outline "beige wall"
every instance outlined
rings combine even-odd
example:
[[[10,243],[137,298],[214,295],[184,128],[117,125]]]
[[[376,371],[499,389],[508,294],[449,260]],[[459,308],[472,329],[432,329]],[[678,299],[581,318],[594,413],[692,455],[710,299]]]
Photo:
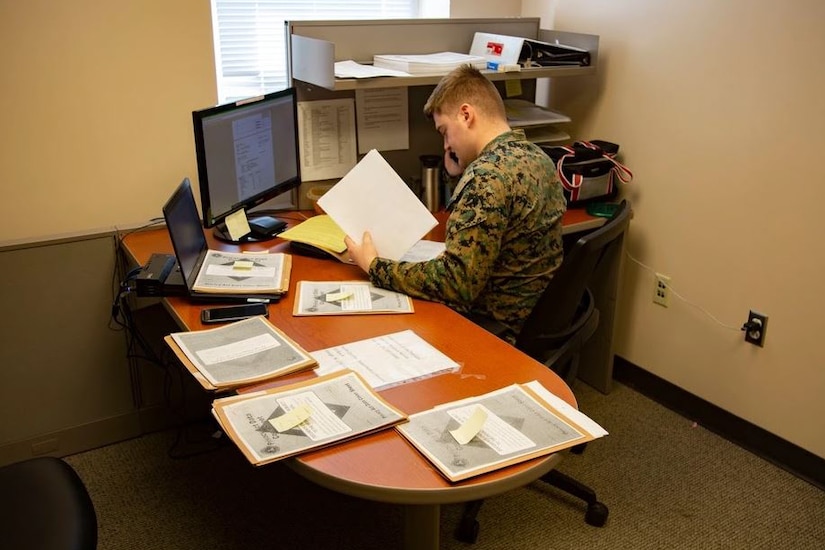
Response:
[[[0,90],[4,113],[0,133],[0,198],[4,212],[0,220],[0,242],[111,227],[117,224],[139,223],[160,215],[160,207],[183,176],[196,175],[190,111],[215,103],[216,92],[210,6],[207,0],[104,2],[96,0],[0,2],[0,65],[3,69],[3,84]]]
[[[635,208],[628,247],[635,257],[657,271],[669,275],[676,290],[695,305],[703,307],[733,329],[723,328],[696,307],[675,299],[667,310],[652,303],[653,275],[631,262],[626,262],[620,307],[617,353],[637,365],[821,457],[825,457],[825,355],[820,320],[825,301],[819,278],[825,270],[821,240],[825,230],[825,177],[818,163],[825,148],[825,74],[820,65],[825,52],[825,5],[817,0],[774,2],[691,0],[559,0],[554,14],[556,28],[601,35],[599,77],[553,83],[550,101],[573,112],[579,136],[620,142],[626,163],[635,171],[635,181],[625,189]],[[764,349],[745,344],[739,329],[751,307],[770,316]]]

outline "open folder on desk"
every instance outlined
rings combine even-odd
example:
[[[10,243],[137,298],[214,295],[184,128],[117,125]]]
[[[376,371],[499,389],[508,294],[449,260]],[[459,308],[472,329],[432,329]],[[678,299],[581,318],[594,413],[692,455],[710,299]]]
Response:
[[[319,252],[344,262],[348,261],[347,249],[344,242],[345,234],[329,215],[316,215],[279,234],[279,238],[292,242],[292,249],[298,253],[313,255],[311,248],[302,248],[301,245],[314,248]]]
[[[525,384],[516,384],[481,395],[443,404],[409,416],[409,422],[396,426],[397,430],[414,446],[435,465],[442,475],[454,482],[575,446],[606,435],[606,431],[584,415],[548,391],[536,381]]]
[[[406,414],[393,406],[365,383],[362,377],[350,370],[344,370],[306,381],[263,391],[218,399],[213,402],[213,414],[224,431],[253,465],[261,465],[388,428],[406,419]]]
[[[298,371],[317,367],[317,361],[306,351],[282,331],[261,316],[259,316],[210,329],[172,333],[163,339],[185,367],[206,390],[227,390],[268,380]]]

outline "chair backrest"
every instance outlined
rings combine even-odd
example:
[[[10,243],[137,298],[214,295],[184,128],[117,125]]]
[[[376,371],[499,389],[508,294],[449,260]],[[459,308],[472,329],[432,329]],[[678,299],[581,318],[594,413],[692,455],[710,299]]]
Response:
[[[565,255],[563,262],[544,291],[528,317],[516,339],[515,346],[529,355],[540,360],[541,355],[547,352],[548,336],[564,333],[576,319],[591,277],[605,258],[620,252],[623,236],[628,226],[631,212],[629,203],[625,200],[621,202],[613,216],[601,227],[579,238]]]
[[[98,525],[94,505],[81,478],[69,464],[61,459],[49,456],[40,456],[0,467],[0,526],[0,541],[4,548],[36,548],[42,550],[93,550],[97,547],[98,535],[97,531]]]

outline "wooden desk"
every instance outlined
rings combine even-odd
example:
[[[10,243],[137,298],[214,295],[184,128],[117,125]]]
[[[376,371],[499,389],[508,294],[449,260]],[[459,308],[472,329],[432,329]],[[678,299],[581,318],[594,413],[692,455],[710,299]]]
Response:
[[[443,305],[420,300],[414,300],[415,314],[402,315],[292,317],[295,284],[300,280],[342,280],[365,279],[366,275],[355,266],[295,255],[289,293],[278,303],[270,305],[270,320],[306,349],[311,351],[403,330],[410,329],[461,365],[460,371],[384,390],[382,396],[409,415],[442,403],[485,393],[512,384],[538,380],[552,392],[575,406],[575,398],[564,382],[547,368]],[[324,487],[356,497],[403,505],[405,512],[404,542],[408,548],[438,548],[440,505],[486,498],[530,483],[552,469],[560,460],[558,454],[540,458],[456,483],[449,482],[395,430],[385,431],[290,459],[286,462],[297,472]],[[125,252],[137,263],[144,264],[152,252],[171,252],[171,246],[165,229],[133,233],[124,239]],[[193,305],[183,298],[167,298],[163,302],[182,328],[192,330],[205,328],[200,321],[201,305]],[[243,246],[249,250],[287,251],[288,243],[278,240]],[[314,373],[298,373],[266,385],[275,386],[312,377]],[[217,242],[208,231],[209,247],[236,250],[240,247]]]

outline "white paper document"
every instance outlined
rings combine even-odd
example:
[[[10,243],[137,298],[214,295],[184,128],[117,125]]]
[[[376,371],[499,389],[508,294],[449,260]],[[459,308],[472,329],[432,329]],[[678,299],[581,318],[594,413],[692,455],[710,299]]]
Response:
[[[448,372],[456,372],[461,366],[421,338],[410,329],[396,333],[312,352],[309,354],[318,362],[319,368],[315,371],[319,376],[345,369],[350,369],[360,374],[373,389],[380,390],[405,383]]]
[[[357,163],[354,101],[348,98],[344,99],[298,102],[299,137],[301,177],[302,181],[312,181],[338,178],[346,174]]]
[[[360,89],[355,91],[358,144],[359,153],[363,154],[372,149],[383,150],[404,150],[409,148],[408,97],[407,87],[397,87],[395,88],[384,88]]]
[[[365,231],[370,231],[379,256],[392,260],[398,260],[417,242],[438,223],[436,219],[381,155],[373,149],[335,185],[319,199],[317,204],[331,217],[340,228],[359,244]]]
[[[430,260],[435,258],[445,251],[445,243],[436,241],[422,240],[413,245],[402,257],[400,261],[417,262]]]

